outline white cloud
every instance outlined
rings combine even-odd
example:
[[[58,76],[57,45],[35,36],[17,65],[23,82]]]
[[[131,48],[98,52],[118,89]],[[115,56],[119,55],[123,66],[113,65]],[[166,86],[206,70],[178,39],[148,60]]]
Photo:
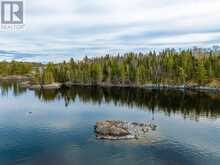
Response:
[[[197,33],[182,35],[173,36],[169,37],[164,37],[153,39],[149,42],[152,44],[173,44],[190,43],[195,43],[195,44],[199,42],[209,42],[211,40],[216,39],[220,39],[220,32],[216,32],[214,33]]]
[[[108,0],[97,1],[91,0],[43,0],[25,0],[25,30],[18,32],[0,32],[0,50],[9,51],[14,51],[24,53],[36,54],[36,58],[25,56],[19,59],[26,60],[45,60],[45,56],[48,58],[55,55],[59,60],[70,57],[68,55],[76,54],[77,59],[90,53],[90,49],[93,56],[95,53],[102,54],[117,50],[122,52],[140,48],[143,49],[163,47],[167,46],[176,47],[199,45],[208,46],[214,43],[217,44],[220,38],[219,34],[220,30],[220,0],[179,0],[181,1],[172,0]],[[7,57],[0,54],[0,59],[4,59]]]

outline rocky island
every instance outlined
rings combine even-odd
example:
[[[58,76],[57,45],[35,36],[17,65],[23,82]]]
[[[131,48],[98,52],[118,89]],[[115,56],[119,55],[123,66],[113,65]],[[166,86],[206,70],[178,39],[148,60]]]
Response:
[[[150,131],[155,131],[157,126],[152,124],[139,123],[133,122],[118,121],[112,120],[107,120],[105,121],[100,121],[96,122],[95,128],[96,136],[98,139],[117,140],[136,139],[137,139],[144,136],[145,135]]]

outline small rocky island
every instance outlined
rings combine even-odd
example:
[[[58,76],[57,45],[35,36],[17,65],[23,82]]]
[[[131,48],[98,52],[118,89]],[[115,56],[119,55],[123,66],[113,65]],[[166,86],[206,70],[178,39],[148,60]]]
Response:
[[[145,135],[150,131],[152,131],[156,130],[156,125],[150,124],[139,123],[133,122],[128,122],[120,121],[108,120],[106,121],[100,121],[96,122],[95,128],[96,136],[99,139],[101,139],[116,140],[137,139]]]

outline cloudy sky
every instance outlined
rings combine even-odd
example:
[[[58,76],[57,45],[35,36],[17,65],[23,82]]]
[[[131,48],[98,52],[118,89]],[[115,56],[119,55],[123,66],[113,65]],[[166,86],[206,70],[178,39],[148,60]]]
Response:
[[[14,31],[4,30],[0,28],[0,60],[8,60],[39,61],[44,62],[51,61],[58,62],[71,57],[76,59],[80,59],[86,55],[90,57],[103,55],[108,53],[112,54],[120,52],[121,53],[131,51],[140,51],[145,52],[152,49],[158,50],[169,47],[178,48],[186,48],[194,46],[209,47],[213,45],[220,45],[220,0],[24,0],[25,7],[25,28],[22,30]]]

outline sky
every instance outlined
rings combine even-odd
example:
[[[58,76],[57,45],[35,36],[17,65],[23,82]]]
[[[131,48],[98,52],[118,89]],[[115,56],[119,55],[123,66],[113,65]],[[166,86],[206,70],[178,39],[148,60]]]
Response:
[[[46,62],[50,61],[55,62],[59,62],[72,58],[77,59],[81,59],[85,56],[91,57],[100,56],[107,54],[115,54],[128,52],[132,51],[137,52],[145,52],[151,50],[160,50],[166,48],[189,48],[194,46],[203,47],[210,47],[213,45],[220,45],[220,0],[24,0],[24,28],[16,31],[0,29],[0,60],[16,60],[25,61]]]

